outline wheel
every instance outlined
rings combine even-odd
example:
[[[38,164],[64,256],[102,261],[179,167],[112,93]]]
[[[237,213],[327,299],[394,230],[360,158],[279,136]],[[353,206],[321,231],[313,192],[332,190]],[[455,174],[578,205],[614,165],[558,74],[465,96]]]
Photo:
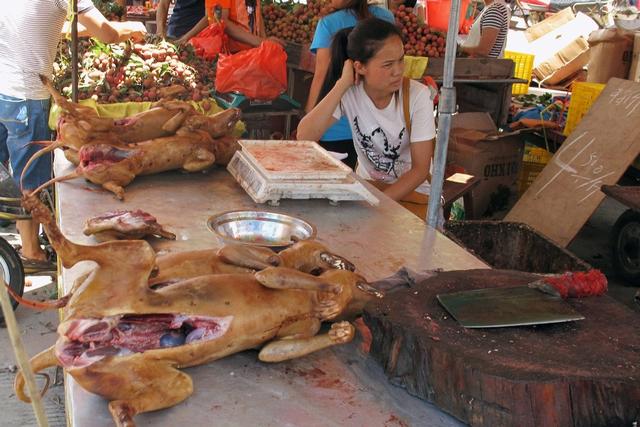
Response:
[[[640,213],[633,210],[629,209],[620,216],[614,225],[612,232],[612,259],[615,273],[630,284],[635,285],[640,285]]]
[[[0,237],[0,273],[6,282],[17,295],[22,296],[24,291],[24,274],[23,267],[17,252],[5,239]],[[11,298],[11,302],[14,309],[18,306],[18,302]],[[0,309],[0,324],[5,322]]]

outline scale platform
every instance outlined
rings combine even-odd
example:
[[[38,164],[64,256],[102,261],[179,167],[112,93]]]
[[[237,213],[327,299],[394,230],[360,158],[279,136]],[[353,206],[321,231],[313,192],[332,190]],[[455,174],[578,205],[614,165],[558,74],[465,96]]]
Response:
[[[239,140],[242,151],[237,151],[226,168],[256,203],[268,203],[277,205],[280,199],[302,199],[323,198],[335,203],[342,201],[365,201],[372,205],[377,205],[379,201],[352,173],[351,169],[333,157],[315,142],[307,141],[257,141]]]

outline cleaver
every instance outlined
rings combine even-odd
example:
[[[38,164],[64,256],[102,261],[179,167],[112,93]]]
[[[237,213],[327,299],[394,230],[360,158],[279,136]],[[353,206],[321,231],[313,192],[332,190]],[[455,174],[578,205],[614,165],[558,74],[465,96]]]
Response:
[[[557,292],[540,281],[531,282],[528,286],[520,286],[508,288],[492,288],[471,290],[437,295],[437,299],[456,321],[466,328],[488,328],[533,325],[573,321],[585,319],[582,315],[573,309]]]

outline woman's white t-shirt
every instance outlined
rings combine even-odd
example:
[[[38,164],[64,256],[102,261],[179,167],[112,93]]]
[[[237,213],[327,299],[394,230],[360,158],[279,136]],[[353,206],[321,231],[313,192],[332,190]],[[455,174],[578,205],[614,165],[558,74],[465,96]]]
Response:
[[[421,83],[412,80],[410,84],[410,105],[411,137],[410,142],[406,130],[403,109],[402,90],[397,97],[393,97],[388,106],[379,110],[366,93],[362,84],[351,88],[344,94],[332,117],[339,119],[344,115],[348,118],[352,132],[353,140],[358,157],[358,165],[357,174],[363,178],[390,183],[394,182],[411,168],[410,143],[420,142],[435,139],[435,128],[433,108],[429,89]],[[415,190],[424,194],[429,194],[430,182],[426,181]]]

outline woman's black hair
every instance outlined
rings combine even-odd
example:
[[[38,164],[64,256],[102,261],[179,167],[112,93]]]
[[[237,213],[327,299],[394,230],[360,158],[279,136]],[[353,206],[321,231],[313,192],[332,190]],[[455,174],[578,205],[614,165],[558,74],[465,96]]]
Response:
[[[369,10],[368,0],[349,0],[340,8],[343,10],[351,10],[356,16],[358,20],[363,20],[371,17],[372,16]]]
[[[331,58],[328,70],[318,100],[323,99],[330,90],[331,90],[342,74],[344,62],[348,59],[365,63],[375,56],[389,37],[397,36],[402,40],[402,34],[398,27],[392,23],[376,18],[369,18],[359,22],[354,28],[346,28],[337,32],[334,36],[331,45]]]

